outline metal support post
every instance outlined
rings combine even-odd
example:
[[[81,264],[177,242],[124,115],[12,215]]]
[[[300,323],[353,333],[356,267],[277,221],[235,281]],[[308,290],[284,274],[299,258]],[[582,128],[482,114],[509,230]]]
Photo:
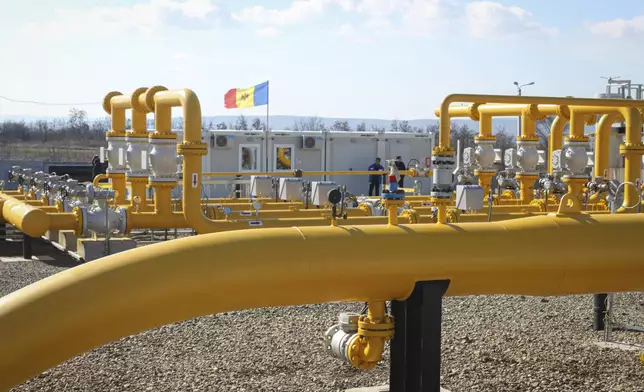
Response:
[[[595,331],[600,331],[604,330],[605,326],[605,322],[607,299],[607,294],[603,293],[604,294],[594,294],[594,306],[593,323],[593,327]]]
[[[390,392],[440,392],[441,336],[442,312],[442,298],[450,284],[449,280],[417,282],[414,290],[408,299],[404,301],[392,301],[391,309],[395,324],[395,332],[391,344],[390,387]]]
[[[31,260],[33,255],[32,246],[32,237],[28,236],[27,234],[23,234],[23,258],[29,260]]]

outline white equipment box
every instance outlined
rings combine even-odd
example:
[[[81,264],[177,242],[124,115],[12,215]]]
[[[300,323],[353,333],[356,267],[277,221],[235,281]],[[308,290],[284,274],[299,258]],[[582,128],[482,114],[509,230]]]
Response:
[[[273,181],[272,177],[268,176],[251,176],[250,181],[250,197],[272,197],[274,193],[273,192]]]
[[[483,209],[483,202],[484,196],[483,187],[476,185],[457,185],[456,192],[456,209],[468,211],[468,210],[472,210],[477,211]]]
[[[337,182],[327,181],[311,181],[311,190],[310,199],[312,204],[316,206],[327,206],[331,205],[327,197],[329,191],[338,187]]]
[[[300,178],[280,178],[279,185],[279,199],[285,201],[303,201],[302,183],[304,181]]]

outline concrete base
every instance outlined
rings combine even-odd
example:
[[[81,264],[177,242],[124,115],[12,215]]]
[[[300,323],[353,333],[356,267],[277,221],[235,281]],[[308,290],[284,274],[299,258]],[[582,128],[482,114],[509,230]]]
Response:
[[[49,241],[58,242],[60,233],[58,230],[53,230],[55,231],[47,231],[44,236],[45,239]]]
[[[73,231],[60,231],[59,236],[56,242],[57,242],[67,250],[74,252],[77,250],[77,238]]]
[[[77,252],[81,258],[87,262],[107,256],[105,246],[105,239],[92,239],[82,238],[77,241],[78,247]],[[111,238],[109,241],[109,254],[114,254],[136,248],[137,245],[135,240],[128,238]]]
[[[384,385],[386,386],[366,387],[354,388],[345,390],[345,392],[389,392],[389,385]],[[451,392],[447,390],[441,387],[441,392]]]

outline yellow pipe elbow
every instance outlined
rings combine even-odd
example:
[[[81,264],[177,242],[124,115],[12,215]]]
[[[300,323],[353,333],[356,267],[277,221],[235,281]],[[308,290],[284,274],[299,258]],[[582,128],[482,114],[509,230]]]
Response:
[[[595,144],[594,148],[595,152],[595,159],[594,176],[597,178],[604,178],[609,165],[610,131],[614,122],[623,120],[622,116],[618,113],[611,113],[609,114],[604,114],[596,126],[595,139]]]
[[[95,176],[92,182],[93,185],[95,186],[99,186],[100,181],[105,180],[108,178],[107,174],[99,174]]]

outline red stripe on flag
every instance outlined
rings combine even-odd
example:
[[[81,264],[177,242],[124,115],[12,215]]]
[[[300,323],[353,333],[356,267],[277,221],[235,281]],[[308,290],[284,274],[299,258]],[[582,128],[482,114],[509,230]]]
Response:
[[[237,106],[236,89],[230,89],[225,95],[224,99],[225,103],[225,108],[236,108]]]

